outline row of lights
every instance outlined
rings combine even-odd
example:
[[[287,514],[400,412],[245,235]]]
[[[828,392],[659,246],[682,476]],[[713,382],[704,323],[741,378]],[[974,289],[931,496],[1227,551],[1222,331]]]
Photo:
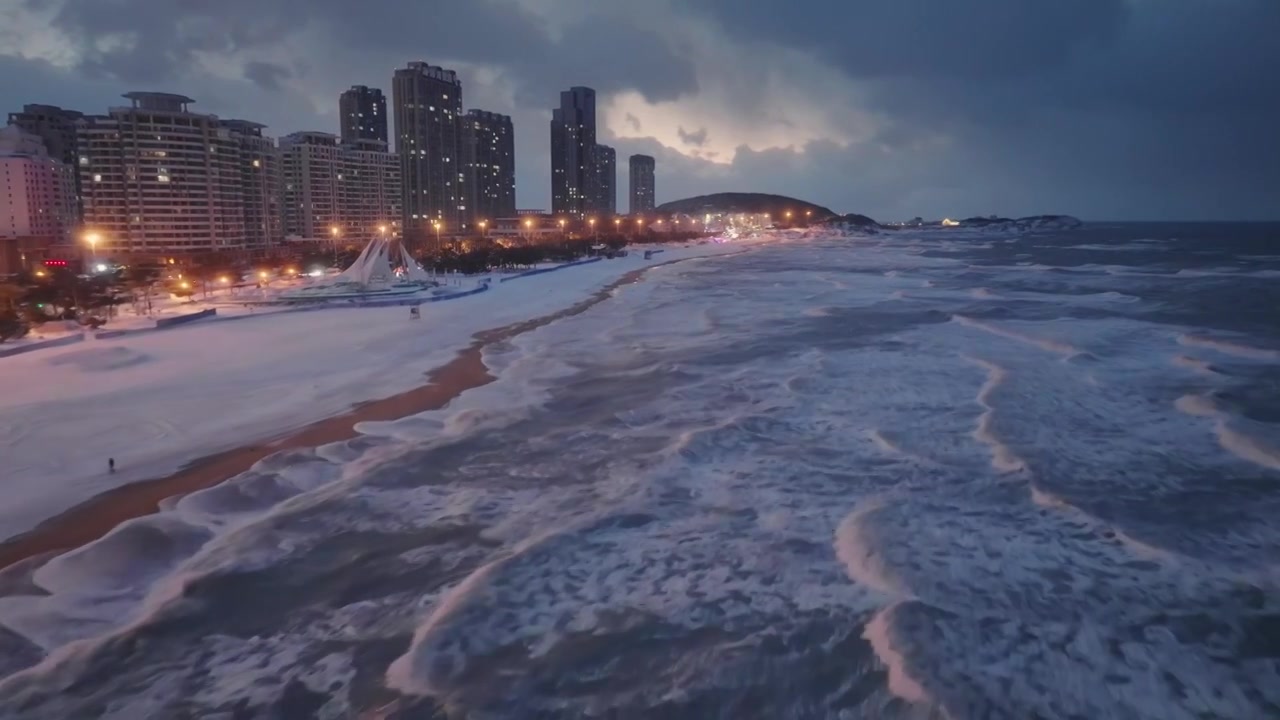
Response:
[[[101,239],[100,233],[93,231],[85,233],[85,240],[96,257],[96,248]],[[433,220],[432,225],[438,235],[444,227],[444,223],[438,220]],[[339,226],[330,226],[330,234],[336,239],[342,234]],[[380,234],[385,237],[389,229],[386,224],[380,224],[377,229]],[[487,227],[488,221],[480,220],[477,224],[483,232]],[[533,228],[533,219],[526,219],[524,223],[526,228]],[[560,218],[558,223],[562,231],[566,224],[566,219]],[[614,218],[615,227],[620,227],[623,222],[621,218]],[[784,215],[787,220],[791,219],[793,214],[791,210],[786,210]],[[588,218],[588,224],[594,229],[596,218]],[[639,216],[636,220],[637,226],[643,226],[643,218]],[[805,210],[805,217],[811,217],[813,211]],[[662,219],[658,218],[654,224],[662,225]],[[679,225],[679,218],[673,220],[674,224]],[[772,217],[766,213],[766,217]]]

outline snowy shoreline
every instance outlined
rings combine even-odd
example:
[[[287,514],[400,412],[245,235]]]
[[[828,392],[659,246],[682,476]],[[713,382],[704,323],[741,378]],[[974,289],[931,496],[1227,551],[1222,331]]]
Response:
[[[421,321],[411,321],[402,307],[346,309],[258,316],[253,322],[195,324],[165,332],[87,342],[0,359],[0,453],[5,456],[4,481],[5,503],[0,508],[0,537],[6,542],[38,526],[42,522],[112,489],[167,475],[215,455],[287,435],[320,420],[423,385],[429,372],[452,360],[479,332],[549,315],[570,306],[627,273],[676,260],[719,255],[739,250],[745,242],[671,247],[647,260],[639,247],[626,257],[498,284],[485,294],[423,307]],[[117,473],[107,473],[107,458],[115,458]]]

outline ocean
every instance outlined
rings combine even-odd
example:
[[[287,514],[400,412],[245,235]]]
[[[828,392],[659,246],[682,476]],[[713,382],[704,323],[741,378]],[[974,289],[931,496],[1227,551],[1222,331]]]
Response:
[[[858,238],[797,234],[732,255],[665,265],[585,312],[490,347],[484,354],[498,381],[466,393],[449,408],[394,422],[364,424],[360,439],[271,458],[231,482],[192,495],[77,553],[0,573],[0,718],[380,718],[1112,718],[1165,720],[1280,717],[1280,226],[1257,224],[1090,224],[1079,230],[1018,235],[906,230]]]

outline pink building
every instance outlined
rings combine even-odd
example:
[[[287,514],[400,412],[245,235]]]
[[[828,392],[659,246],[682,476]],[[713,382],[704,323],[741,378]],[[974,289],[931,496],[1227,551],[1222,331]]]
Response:
[[[14,125],[0,129],[0,238],[33,237],[46,238],[53,242],[64,242],[72,231],[75,204],[74,183],[70,168],[49,156],[40,137],[23,132]]]

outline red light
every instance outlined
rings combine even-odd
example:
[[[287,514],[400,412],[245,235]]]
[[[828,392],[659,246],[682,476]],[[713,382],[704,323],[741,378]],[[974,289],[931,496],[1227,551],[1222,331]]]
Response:
[[[68,265],[68,262],[65,260],[61,260],[51,259],[44,262],[45,265],[51,267],[64,267]]]

